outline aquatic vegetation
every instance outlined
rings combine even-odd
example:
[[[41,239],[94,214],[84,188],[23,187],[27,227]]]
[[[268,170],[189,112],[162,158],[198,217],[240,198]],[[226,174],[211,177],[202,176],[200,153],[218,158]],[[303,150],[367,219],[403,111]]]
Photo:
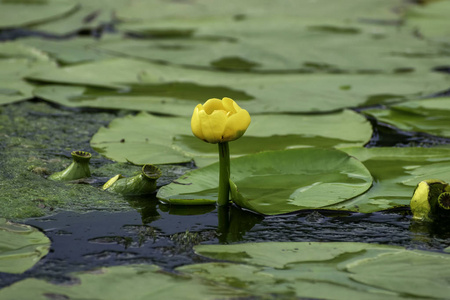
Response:
[[[448,140],[450,137],[450,97],[440,97],[436,98],[433,98],[410,101],[390,106],[389,109],[369,109],[364,111],[364,113],[374,117],[380,122],[383,122],[394,126],[402,130],[425,133],[447,138]]]
[[[448,255],[372,244],[341,243],[245,244],[223,248],[216,245],[196,246],[198,254],[225,261],[181,266],[204,232],[196,232],[196,225],[207,227],[209,244],[256,240],[301,240],[354,241],[356,231],[368,241],[439,250],[448,247],[448,224],[442,216],[448,214],[450,177],[449,144],[449,1],[355,0],[288,1],[254,0],[243,1],[76,0],[0,0],[0,177],[0,215],[11,220],[43,215],[53,224],[50,215],[63,210],[86,212],[136,210],[135,236],[104,233],[89,237],[89,244],[129,247],[122,253],[80,253],[82,266],[88,257],[99,258],[97,266],[135,262],[153,262],[153,258],[140,257],[129,248],[140,247],[153,238],[156,252],[165,250],[164,239],[179,246],[164,269],[175,268],[176,275],[152,265],[118,266],[70,275],[75,280],[66,286],[26,277],[47,277],[60,251],[57,247],[38,267],[3,283],[0,299],[161,297],[262,298],[444,298],[448,296]],[[251,114],[252,125],[245,131],[245,138],[234,141],[230,155],[233,172],[230,182],[234,213],[214,208],[217,198],[219,164],[216,150],[192,136],[189,124],[193,106],[200,100],[225,95],[235,100]],[[50,174],[70,164],[70,149],[85,149],[92,153],[91,170],[73,184],[45,179]],[[202,131],[200,113],[192,128],[197,138],[221,143],[223,127]],[[141,190],[147,177],[138,170],[147,163],[158,164],[162,172]],[[373,228],[383,228],[387,239],[370,238],[364,219],[375,218]],[[353,224],[341,230],[325,212],[348,215],[342,219]],[[300,223],[311,229],[306,237],[292,234]],[[124,174],[127,178],[114,177],[107,194],[100,187],[114,174]],[[399,225],[407,243],[390,232]],[[238,138],[243,130],[239,125],[226,138]],[[195,215],[188,233],[183,227],[189,215]],[[383,218],[385,209],[404,221]],[[58,273],[62,279],[72,271],[63,266]],[[224,122],[218,118],[203,122],[207,126]],[[311,216],[303,224],[296,216]],[[36,251],[33,263],[45,252]],[[164,237],[164,225],[173,230]],[[127,226],[117,219],[116,229]],[[122,197],[137,192],[146,196]],[[410,273],[412,265],[422,276]],[[409,147],[379,147],[396,144]],[[195,255],[195,262],[206,259]],[[408,208],[411,203],[413,223]],[[132,291],[125,286],[136,284]]]
[[[194,135],[198,138],[209,143],[218,144],[219,156],[219,182],[217,203],[221,206],[228,205],[229,201],[230,185],[230,154],[228,142],[239,139],[245,132],[250,124],[251,120],[249,113],[245,109],[241,109],[231,98],[224,97],[222,100],[215,98],[207,100],[204,105],[198,104],[195,108],[191,120],[191,128]]]
[[[273,215],[297,211],[302,209],[327,208],[332,205],[338,207],[340,203],[364,193],[372,186],[372,176],[362,163],[341,151],[329,149],[309,148],[277,151],[270,151],[244,156],[231,160],[231,197],[232,201],[243,207],[262,214]],[[217,174],[219,170],[219,162],[211,165],[186,173],[174,182],[159,189],[157,196],[161,201],[176,205],[189,205],[214,204],[217,198]]]
[[[27,225],[19,224],[10,222],[3,218],[0,218],[0,272],[15,274],[22,273],[34,266],[37,262],[49,252],[50,246],[50,241],[45,234],[44,234],[37,229]]]
[[[157,183],[156,182],[159,177],[161,177],[161,170],[157,167],[153,165],[147,164],[141,168],[141,173],[135,176],[126,178],[120,175],[120,174],[113,177],[109,180],[103,185],[103,190],[106,190],[110,192],[128,196],[137,195],[147,195],[152,193],[156,191],[157,187]]]
[[[241,109],[232,99],[226,97],[221,100],[216,98],[210,99],[203,104],[198,104],[195,108],[191,120],[191,128],[194,135],[198,138],[209,143],[223,143],[239,139],[245,132],[250,124],[251,120],[249,113],[245,109]]]
[[[413,219],[421,221],[432,221],[439,218],[449,216],[449,211],[450,188],[448,183],[440,180],[424,180],[419,183],[416,188],[412,197],[410,205],[413,215]]]
[[[169,272],[155,265],[138,264],[122,266],[103,267],[93,270],[71,274],[75,281],[64,284],[59,284],[40,279],[31,278],[22,280],[0,290],[0,297],[5,300],[21,298],[48,299],[48,295],[74,298],[119,299],[130,296],[134,299],[155,298],[190,299],[213,299],[260,298],[264,299],[299,298],[346,299],[350,298],[379,299],[403,299],[419,297],[437,299],[445,298],[450,290],[445,279],[449,276],[450,257],[448,254],[416,250],[407,250],[401,247],[361,243],[338,243],[299,242],[281,243],[268,242],[226,245],[195,245],[195,251],[200,255],[221,261],[186,265]],[[411,275],[411,263],[415,272]],[[418,271],[421,276],[416,276]]]
[[[65,170],[58,172],[54,173],[48,177],[48,179],[58,181],[69,181],[83,178],[87,178],[91,176],[91,174],[89,166],[89,162],[92,156],[91,153],[84,151],[73,151],[71,154],[73,161]]]
[[[151,162],[155,164],[166,164],[187,162],[194,160],[196,165],[201,167],[218,161],[216,149],[205,143],[201,143],[193,136],[189,126],[190,119],[183,117],[169,117],[156,116],[146,113],[140,113],[134,116],[130,115],[115,119],[106,127],[100,128],[91,140],[91,146],[102,155],[119,162],[131,162],[142,165]],[[370,140],[372,133],[372,127],[365,117],[350,110],[321,115],[283,115],[276,114],[258,115],[252,115],[252,124],[245,133],[245,139],[238,139],[233,142],[231,158],[263,151],[316,146],[317,147],[327,147],[362,146]]]

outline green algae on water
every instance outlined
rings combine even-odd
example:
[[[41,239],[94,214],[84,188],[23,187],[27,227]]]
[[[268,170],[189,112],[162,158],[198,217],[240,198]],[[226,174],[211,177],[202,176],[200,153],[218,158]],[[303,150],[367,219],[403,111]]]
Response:
[[[47,104],[40,102],[23,102],[4,106],[0,114],[0,147],[2,154],[0,158],[0,216],[9,219],[21,219],[51,214],[58,209],[73,210],[82,212],[92,210],[119,211],[131,209],[127,201],[120,196],[102,192],[99,188],[86,184],[74,184],[63,182],[57,182],[46,179],[46,175],[63,169],[71,163],[70,148],[86,149],[93,154],[91,164],[98,166],[110,163],[110,161],[103,159],[89,147],[89,139],[101,126],[106,124],[117,115],[101,112],[86,112],[82,113],[54,108]]]

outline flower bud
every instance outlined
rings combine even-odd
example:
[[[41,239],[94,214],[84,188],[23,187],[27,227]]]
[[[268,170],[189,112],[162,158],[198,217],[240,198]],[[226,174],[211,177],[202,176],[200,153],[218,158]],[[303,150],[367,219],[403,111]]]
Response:
[[[207,100],[204,105],[198,104],[194,110],[191,121],[191,128],[194,135],[199,138],[209,143],[218,143],[232,141],[241,137],[245,132],[251,121],[250,115],[246,110],[239,107],[232,99],[226,97],[221,100],[216,98]]]

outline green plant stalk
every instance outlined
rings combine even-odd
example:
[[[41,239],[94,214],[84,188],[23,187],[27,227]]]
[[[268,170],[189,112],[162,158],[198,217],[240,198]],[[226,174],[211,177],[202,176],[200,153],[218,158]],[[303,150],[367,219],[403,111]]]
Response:
[[[91,176],[89,165],[89,161],[92,155],[88,152],[84,151],[72,151],[71,155],[73,159],[72,163],[64,170],[53,174],[48,177],[48,179],[58,181],[68,181],[75,180],[83,178],[87,178]]]
[[[145,195],[153,193],[157,188],[157,180],[161,175],[161,170],[157,167],[153,165],[147,164],[141,168],[141,174],[131,177],[125,178],[119,174],[110,179],[103,187],[103,190],[107,190],[111,192],[128,196]]]
[[[230,186],[229,182],[230,176],[230,158],[229,147],[228,142],[218,142],[219,152],[219,162],[220,166],[219,177],[219,183],[218,200],[217,202],[218,206],[228,205],[229,201],[229,196]]]

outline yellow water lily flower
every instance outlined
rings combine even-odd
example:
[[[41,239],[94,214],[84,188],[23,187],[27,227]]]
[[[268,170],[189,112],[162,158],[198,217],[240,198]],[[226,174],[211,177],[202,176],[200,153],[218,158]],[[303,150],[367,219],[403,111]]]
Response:
[[[410,202],[411,210],[413,214],[413,219],[417,220],[426,221],[430,221],[443,209],[448,210],[447,206],[446,195],[449,192],[450,188],[449,184],[443,181],[435,179],[428,179],[420,182],[414,191],[413,196]],[[439,201],[439,197],[443,194],[441,201]]]
[[[225,97],[221,100],[216,98],[209,99],[203,104],[198,104],[194,110],[191,121],[191,128],[194,135],[200,139],[210,143],[221,143],[235,140],[241,137],[247,129],[251,121],[250,115],[246,110],[241,108],[230,98]]]

